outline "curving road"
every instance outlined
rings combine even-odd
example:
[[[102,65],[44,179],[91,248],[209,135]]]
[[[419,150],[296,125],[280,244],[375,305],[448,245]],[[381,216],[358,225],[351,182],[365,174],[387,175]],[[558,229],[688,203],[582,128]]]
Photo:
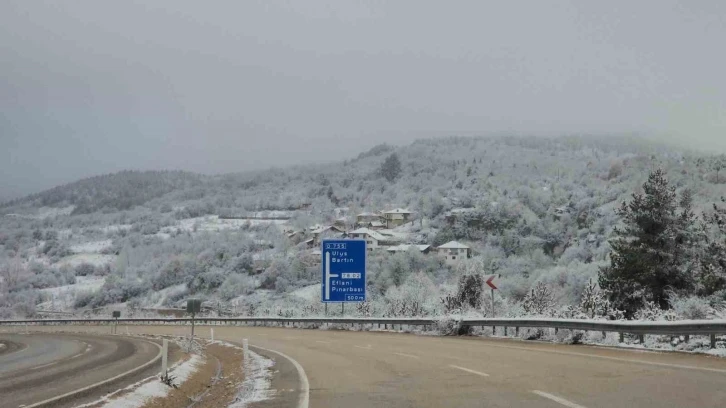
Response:
[[[0,342],[14,345],[11,350],[0,355],[0,407],[15,407],[32,404],[79,389],[135,368],[154,358],[160,350],[157,346],[144,340],[105,336],[106,337],[77,334],[12,334],[0,333]]]
[[[547,407],[551,408],[672,407],[726,407],[726,359],[701,355],[689,355],[677,353],[659,353],[586,346],[572,346],[499,339],[419,336],[393,333],[355,332],[254,327],[218,327],[214,328],[216,338],[238,343],[248,337],[251,344],[282,352],[297,361],[303,367],[309,381],[309,406],[315,408],[340,407]],[[276,359],[278,374],[272,384],[280,391],[275,399],[254,407],[296,407],[300,391],[298,375],[290,362],[270,353],[262,352]],[[131,326],[130,333],[169,334],[187,334],[190,328],[178,326]],[[209,337],[209,327],[197,327],[197,334]],[[99,330],[89,327],[78,329]]]

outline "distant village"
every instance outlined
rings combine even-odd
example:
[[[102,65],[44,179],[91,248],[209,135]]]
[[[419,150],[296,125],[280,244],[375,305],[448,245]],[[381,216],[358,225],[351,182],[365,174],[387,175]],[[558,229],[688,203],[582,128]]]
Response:
[[[454,240],[437,247],[409,242],[410,236],[407,226],[411,226],[416,222],[415,213],[407,209],[397,208],[389,211],[371,212],[364,212],[356,215],[354,225],[350,224],[349,217],[343,216],[348,208],[337,208],[336,213],[337,219],[330,225],[315,225],[302,230],[288,229],[284,231],[287,237],[297,242],[304,242],[310,250],[310,255],[316,255],[319,263],[321,253],[320,246],[323,239],[360,239],[366,241],[368,251],[385,251],[389,253],[394,253],[412,250],[416,250],[424,254],[435,254],[444,258],[447,264],[454,265],[460,261],[471,257],[471,248]]]

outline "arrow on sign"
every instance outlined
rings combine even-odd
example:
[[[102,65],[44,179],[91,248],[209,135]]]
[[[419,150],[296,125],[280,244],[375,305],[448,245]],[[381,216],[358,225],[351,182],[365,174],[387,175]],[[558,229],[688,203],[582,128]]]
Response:
[[[486,284],[492,289],[499,289],[492,283],[493,279],[498,275],[490,275],[488,279],[486,280]]]

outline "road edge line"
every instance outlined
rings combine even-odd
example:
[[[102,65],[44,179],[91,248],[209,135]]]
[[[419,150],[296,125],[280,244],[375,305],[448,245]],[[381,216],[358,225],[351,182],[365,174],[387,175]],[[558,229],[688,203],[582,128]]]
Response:
[[[159,349],[159,354],[151,360],[141,365],[123,373],[113,377],[68,393],[26,406],[23,408],[34,408],[41,407],[48,404],[54,403],[94,389],[121,379],[127,376],[132,375],[149,367],[160,360],[162,355],[162,349],[160,345],[148,340],[143,339],[141,340],[154,345]]]
[[[295,367],[298,373],[300,384],[301,391],[298,400],[297,408],[309,408],[309,382],[306,374],[303,368],[296,360],[289,356],[281,352],[275,350],[269,349],[255,345],[250,344],[250,347],[276,354],[286,359],[292,363]]]

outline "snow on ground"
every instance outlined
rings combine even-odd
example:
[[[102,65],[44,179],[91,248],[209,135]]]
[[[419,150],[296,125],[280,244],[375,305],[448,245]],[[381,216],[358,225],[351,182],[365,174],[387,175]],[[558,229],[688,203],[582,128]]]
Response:
[[[105,279],[104,277],[90,276],[77,276],[75,284],[67,285],[51,288],[40,289],[40,291],[50,296],[55,296],[59,297],[66,293],[82,291],[91,291],[100,289],[103,285]]]
[[[94,241],[84,243],[70,246],[70,250],[76,254],[83,253],[100,253],[104,249],[111,247],[113,241],[109,239],[108,240]]]
[[[75,206],[69,206],[67,207],[60,208],[46,207],[42,207],[39,209],[36,217],[41,219],[54,217],[61,216],[66,216],[71,214],[75,208]]]
[[[115,262],[116,258],[116,255],[92,254],[76,254],[62,259],[57,263],[60,265],[67,265],[71,267],[74,267],[83,263],[87,263],[92,264],[95,266],[101,266]]]
[[[176,225],[162,228],[160,232],[167,233],[171,233],[178,229],[184,231],[201,231],[216,232],[226,230],[240,229],[248,225],[252,226],[257,225],[269,225],[267,224],[281,225],[285,224],[287,220],[256,220],[234,219],[221,219],[217,216],[205,216],[180,220]]]
[[[185,282],[181,284],[175,285],[156,291],[152,292],[147,299],[150,303],[148,307],[155,308],[160,308],[164,306],[165,299],[176,294],[185,292],[187,289]]]
[[[289,211],[275,210],[271,210],[267,211],[253,212],[250,217],[263,218],[267,217],[272,218],[284,218],[282,217],[288,218],[292,217],[294,213]]]
[[[274,395],[274,390],[271,389],[272,369],[274,365],[274,361],[264,357],[252,351],[248,351],[247,359],[244,363],[245,377],[244,381],[239,387],[239,391],[234,402],[228,408],[246,408],[249,404],[266,400],[270,398]]]
[[[131,229],[133,225],[127,224],[117,224],[115,225],[111,225],[105,226],[100,228],[102,232],[107,233],[113,232],[117,232],[123,230],[127,231]]]
[[[39,289],[49,299],[45,302],[38,304],[37,308],[43,310],[66,310],[73,307],[73,303],[75,299],[76,294],[80,292],[88,292],[100,290],[105,281],[105,277],[88,276],[90,277],[78,276],[75,284],[67,285],[51,288]]]
[[[305,300],[312,300],[319,299],[320,295],[320,284],[315,284],[311,285],[301,288],[297,289],[291,292],[290,291],[290,295],[298,297]]]
[[[100,407],[107,408],[136,408],[144,406],[150,399],[166,396],[171,388],[164,384],[154,377],[151,381],[143,380],[144,383],[139,386],[139,383],[133,384],[123,390],[133,390],[128,393],[115,398],[111,396],[106,396],[97,401],[79,407],[97,406],[98,402],[103,403]],[[189,359],[177,366],[169,370],[169,375],[175,377],[174,382],[179,385],[185,382],[196,371],[198,367],[204,364],[204,358],[199,355],[195,354]]]

